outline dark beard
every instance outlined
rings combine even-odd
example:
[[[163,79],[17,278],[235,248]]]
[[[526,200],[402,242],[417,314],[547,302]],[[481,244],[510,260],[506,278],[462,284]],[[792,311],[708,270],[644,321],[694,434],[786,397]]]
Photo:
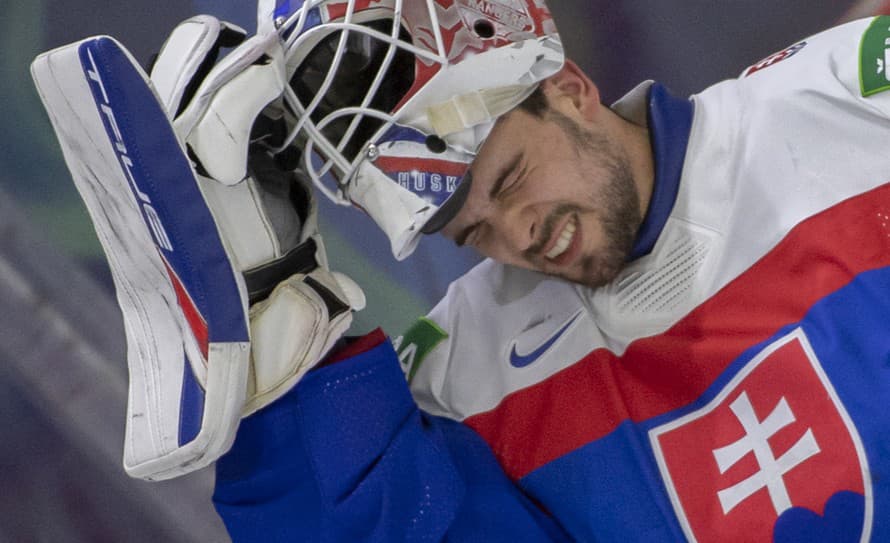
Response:
[[[584,258],[583,265],[586,279],[583,283],[592,287],[602,286],[612,281],[627,264],[637,233],[642,222],[639,209],[639,197],[626,158],[622,160],[615,156],[616,162],[609,167],[609,181],[598,196],[603,204],[600,222],[605,233],[606,241],[601,253]]]
[[[627,156],[619,151],[604,135],[588,131],[571,119],[552,109],[546,115],[563,129],[574,144],[576,155],[583,161],[597,156],[606,174],[605,184],[591,194],[592,201],[598,204],[595,208],[600,211],[598,218],[605,237],[604,247],[596,254],[586,256],[581,263],[584,277],[568,277],[567,279],[595,288],[611,282],[626,265],[642,221],[639,198]],[[547,218],[541,228],[540,241],[528,249],[524,256],[530,262],[539,257],[545,243],[550,239],[557,224],[567,215],[581,211],[581,206],[565,204],[556,208]]]

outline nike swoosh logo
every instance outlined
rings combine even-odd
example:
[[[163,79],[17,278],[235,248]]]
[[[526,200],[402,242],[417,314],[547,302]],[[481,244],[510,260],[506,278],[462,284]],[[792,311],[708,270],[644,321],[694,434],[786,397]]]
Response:
[[[542,356],[566,331],[582,313],[580,312],[576,314],[557,331],[536,349],[529,353],[522,355],[517,352],[515,340],[513,343],[512,349],[510,354],[509,361],[512,366],[516,368],[521,368],[529,366]]]

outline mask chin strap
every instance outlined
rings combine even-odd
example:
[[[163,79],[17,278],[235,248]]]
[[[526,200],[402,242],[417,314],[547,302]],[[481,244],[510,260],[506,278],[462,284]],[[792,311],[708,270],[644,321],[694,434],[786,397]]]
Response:
[[[437,136],[442,138],[468,129],[481,124],[492,122],[502,115],[508,112],[530,95],[534,90],[536,86],[520,85],[507,86],[480,90],[456,96],[446,101],[430,106],[426,109],[427,119]]]

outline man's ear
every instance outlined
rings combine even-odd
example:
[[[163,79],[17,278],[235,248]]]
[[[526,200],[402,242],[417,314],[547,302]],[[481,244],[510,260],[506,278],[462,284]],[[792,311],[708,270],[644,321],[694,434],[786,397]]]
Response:
[[[597,86],[583,71],[577,64],[567,58],[562,69],[542,83],[542,89],[551,104],[555,105],[563,102],[577,110],[586,120],[594,120],[601,108],[600,95]]]

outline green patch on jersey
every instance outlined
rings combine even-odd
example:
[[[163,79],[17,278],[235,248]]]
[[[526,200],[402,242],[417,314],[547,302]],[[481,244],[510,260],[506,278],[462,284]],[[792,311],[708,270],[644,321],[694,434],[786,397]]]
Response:
[[[890,89],[890,48],[890,16],[880,16],[875,18],[863,36],[860,46],[860,65],[859,69],[861,93],[864,98]]]
[[[406,373],[409,382],[411,381],[427,355],[442,341],[447,338],[448,334],[434,322],[428,318],[422,317],[415,322],[404,334],[393,341],[395,349]]]

